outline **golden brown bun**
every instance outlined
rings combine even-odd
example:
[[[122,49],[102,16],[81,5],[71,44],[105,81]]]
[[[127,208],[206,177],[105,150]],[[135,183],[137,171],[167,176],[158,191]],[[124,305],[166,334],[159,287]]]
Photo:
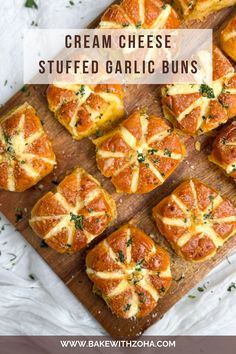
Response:
[[[225,53],[230,57],[236,62],[236,16],[234,16],[228,23],[227,25],[221,33],[220,38],[220,40],[221,46]]]
[[[224,242],[236,233],[236,206],[228,199],[224,198],[214,189],[195,179],[191,179],[182,183],[168,196],[161,201],[158,205],[153,208],[153,216],[159,230],[162,234],[170,243],[177,254],[189,261],[198,262],[207,260],[215,254],[218,248],[224,244]]]
[[[178,136],[162,118],[147,114],[144,110],[137,110],[130,115],[119,127],[107,134],[95,140],[94,140],[97,150],[96,158],[98,167],[104,176],[110,177],[117,190],[127,193],[147,193],[163,183],[174,171],[183,159],[185,155],[185,149]]]
[[[47,97],[49,108],[55,115],[58,120],[70,133],[76,140],[86,137],[96,132],[101,127],[122,117],[124,113],[123,99],[124,95],[123,89],[121,85],[73,85],[49,85],[47,92]]]
[[[37,235],[41,238],[51,247],[61,253],[74,253],[78,251],[103,232],[116,216],[116,208],[115,203],[111,197],[101,186],[98,181],[81,168],[77,168],[58,185],[55,192],[49,192],[38,201],[34,207],[31,214],[30,225]]]
[[[116,4],[111,6],[105,13],[102,18],[98,28],[115,28],[119,29],[124,28],[152,29],[167,28],[165,29],[173,28],[177,28],[180,26],[180,22],[176,13],[170,5],[162,1],[158,0],[122,0],[119,6]]]
[[[133,317],[143,317],[149,314],[156,306],[159,298],[164,296],[170,285],[172,280],[170,268],[170,260],[167,252],[163,249],[155,244],[151,238],[147,236],[144,232],[128,223],[113,233],[89,252],[86,259],[87,274],[94,284],[94,289],[98,294],[102,296],[113,313],[122,318],[127,319]]]
[[[236,0],[174,0],[174,4],[175,3],[186,20],[202,20],[212,13],[220,10],[226,7],[228,7],[232,6],[236,4]]]
[[[19,192],[25,191],[37,183],[48,174],[52,171],[56,162],[54,153],[52,149],[51,144],[33,107],[27,103],[26,103],[14,109],[0,119],[0,188],[10,191]]]
[[[233,121],[232,123],[220,131],[220,132],[215,139],[213,144],[213,148],[210,157],[209,155],[209,160],[214,163],[221,167],[227,175],[232,177],[236,180],[236,121]]]
[[[225,123],[231,118],[236,115],[236,95],[235,91],[236,87],[236,75],[232,65],[219,49],[215,45],[213,53],[213,83],[211,86],[207,85],[177,84],[167,85],[162,88],[162,102],[163,112],[166,118],[170,120],[177,128],[186,133],[192,135],[205,133],[212,130]]]

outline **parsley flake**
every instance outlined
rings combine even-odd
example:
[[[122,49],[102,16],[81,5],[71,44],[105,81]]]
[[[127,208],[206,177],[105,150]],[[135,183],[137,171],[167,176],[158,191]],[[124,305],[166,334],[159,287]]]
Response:
[[[124,306],[124,312],[126,312],[130,310],[131,306],[131,304],[128,304]]]
[[[72,213],[70,213],[71,218],[70,221],[73,221],[75,225],[75,228],[81,230],[83,230],[83,224],[84,216],[82,215],[76,215]]]
[[[164,151],[164,155],[170,157],[171,157],[172,153],[171,152],[169,149],[165,148]]]
[[[85,94],[85,85],[81,85],[81,86],[79,90],[76,94],[76,95],[80,95],[82,98]]]
[[[131,236],[126,243],[127,247],[131,246],[133,242],[133,240]]]
[[[124,255],[122,251],[120,249],[118,252],[118,260],[122,263],[124,263]]]
[[[141,270],[143,266],[144,259],[142,259],[136,263],[135,270],[137,271],[141,271]]]
[[[200,87],[199,91],[203,96],[208,98],[211,99],[215,98],[214,92],[212,88],[205,84],[202,84]]]
[[[227,291],[230,292],[234,289],[236,289],[236,283],[232,282],[228,288]]]
[[[140,20],[136,25],[137,30],[138,29],[142,27],[142,22]]]
[[[144,157],[143,153],[138,152],[137,155],[137,159],[139,163],[141,163],[145,161],[145,155]]]
[[[15,210],[15,222],[18,223],[19,221],[23,219],[23,213],[21,208],[17,207]]]
[[[151,155],[155,154],[158,150],[153,148],[151,149],[150,150],[149,148],[148,153]]]
[[[31,8],[38,9],[38,6],[36,2],[34,1],[36,0],[26,0],[25,5],[24,6],[28,8]]]

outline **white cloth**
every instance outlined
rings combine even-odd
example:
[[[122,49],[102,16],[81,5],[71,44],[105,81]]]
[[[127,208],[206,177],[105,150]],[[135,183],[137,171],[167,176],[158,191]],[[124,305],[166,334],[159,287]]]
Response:
[[[105,334],[104,330],[49,268],[36,252],[12,226],[8,225],[0,232],[0,335],[14,334],[41,335],[45,334],[58,335],[62,334],[71,335]],[[23,30],[31,25],[33,21],[43,28],[83,28],[109,4],[111,0],[96,1],[92,0],[74,0],[74,6],[69,5],[69,0],[36,0],[39,6],[38,10],[24,8],[25,0],[8,0],[1,1],[0,34],[1,63],[0,67],[1,103],[3,103],[22,87],[22,40]],[[236,335],[236,289],[227,290],[231,282],[236,282],[236,253],[234,253],[205,278],[199,286],[205,284],[206,288],[203,293],[194,288],[189,294],[196,296],[193,300],[186,296],[180,301],[166,314],[162,320],[148,329],[145,334],[160,335],[181,335],[185,334],[208,335]],[[8,221],[2,216],[0,223],[0,230]]]

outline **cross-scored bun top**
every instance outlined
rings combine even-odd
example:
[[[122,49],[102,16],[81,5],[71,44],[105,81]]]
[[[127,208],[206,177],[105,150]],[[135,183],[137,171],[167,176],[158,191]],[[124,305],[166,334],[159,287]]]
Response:
[[[99,28],[112,28],[117,29],[126,28],[134,29],[132,28],[143,29],[178,28],[180,24],[178,17],[176,13],[170,5],[162,1],[158,0],[122,0],[119,6],[116,4],[111,6],[104,14],[99,25]]]
[[[206,260],[214,255],[219,247],[223,245],[225,241],[236,233],[236,208],[233,202],[226,198],[224,198],[214,189],[195,179],[192,179],[184,182],[179,186],[168,196],[161,201],[157,206],[153,208],[153,216],[159,230],[167,239],[178,254],[187,260],[197,262]]]
[[[171,283],[170,259],[166,251],[154,243],[152,239],[139,229],[130,224],[127,224],[111,234],[111,235],[92,249],[88,254],[86,258],[87,274],[94,284],[94,290],[103,297],[110,309],[119,317],[127,319],[133,317],[143,317],[149,314],[156,306],[159,298],[165,295]]]
[[[116,208],[115,203],[111,197],[100,185],[98,181],[81,168],[77,168],[58,185],[54,193],[50,191],[38,201],[32,210],[30,224],[33,230],[51,247],[61,253],[74,253],[78,251],[103,232],[113,220],[116,216]]]
[[[225,123],[229,119],[236,115],[236,75],[233,67],[229,61],[217,47],[214,47],[213,56],[213,81],[211,85],[183,84],[177,84],[167,85],[162,88],[162,100],[163,112],[166,118],[172,121],[176,126],[179,129],[186,133],[191,135],[200,134],[210,131],[216,128],[221,124]]]
[[[97,164],[104,176],[112,178],[112,181],[118,191],[129,193],[147,193],[163,183],[173,172],[182,160],[185,154],[185,149],[180,140],[177,134],[174,133],[171,128],[162,118],[147,114],[143,109],[132,113],[119,127],[107,134],[93,141],[97,149]]]
[[[228,23],[227,25],[221,33],[220,40],[221,46],[225,53],[229,56],[235,61],[236,61],[236,16],[234,16]]]
[[[47,92],[47,98],[50,110],[55,113],[55,116],[62,125],[69,131],[73,138],[77,140],[95,133],[98,128],[122,117],[124,113],[123,99],[124,95],[123,89],[121,85],[80,85],[72,84],[70,85],[49,85]]]
[[[51,144],[33,107],[26,103],[14,109],[0,119],[0,188],[10,191],[21,192],[30,188],[52,171],[55,164],[55,156],[52,149]]]
[[[230,176],[236,179],[236,121],[234,121],[229,125],[221,130],[217,137],[215,139],[213,144],[213,148],[210,157],[209,155],[209,160],[222,168],[228,176]]]
[[[190,20],[197,19],[202,20],[210,14],[226,7],[233,6],[236,2],[236,0],[174,0],[183,15],[185,19]]]

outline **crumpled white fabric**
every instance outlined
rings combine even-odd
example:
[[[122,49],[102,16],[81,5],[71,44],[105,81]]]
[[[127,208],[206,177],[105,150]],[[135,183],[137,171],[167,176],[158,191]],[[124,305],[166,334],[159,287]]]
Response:
[[[18,232],[1,215],[0,226],[0,335],[94,335],[105,334],[105,331],[73,295]],[[9,0],[1,2],[1,13],[5,15],[0,17],[0,48],[1,52],[0,79],[1,91],[0,104],[4,102],[23,86],[22,77],[22,40],[23,30],[29,27],[33,20],[43,28],[83,28],[113,1],[109,0],[74,0],[75,5],[70,7],[69,0],[38,0],[39,10],[27,9],[23,6],[25,0]],[[162,320],[148,329],[144,334],[155,335],[236,335],[236,289],[227,290],[231,283],[236,281],[236,252],[223,262],[202,281],[199,286],[205,285],[206,289],[202,293],[195,288],[189,293],[197,297],[191,300],[187,295],[180,301],[166,314]],[[1,229],[4,224],[5,231]]]

